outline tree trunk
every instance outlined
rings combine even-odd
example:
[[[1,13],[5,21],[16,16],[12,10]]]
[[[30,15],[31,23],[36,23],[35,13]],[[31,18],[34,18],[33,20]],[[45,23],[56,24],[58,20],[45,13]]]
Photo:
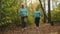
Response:
[[[44,1],[44,7],[45,13],[46,15],[46,11],[45,0]],[[46,17],[44,17],[44,22],[46,22]]]
[[[51,23],[51,17],[50,6],[50,0],[48,0],[48,23]]]
[[[2,6],[2,0],[0,0],[0,20],[1,22],[1,18]]]
[[[39,0],[41,7],[43,11],[44,17],[44,24],[46,22],[46,18],[47,18],[45,9],[43,8],[41,0]]]

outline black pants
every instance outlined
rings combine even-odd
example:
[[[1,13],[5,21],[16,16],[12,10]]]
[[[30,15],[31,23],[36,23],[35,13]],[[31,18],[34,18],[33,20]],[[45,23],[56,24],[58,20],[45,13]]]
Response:
[[[35,18],[35,21],[36,27],[39,27],[40,18]]]
[[[27,18],[27,16],[23,17],[21,17],[22,28],[25,28],[26,26],[26,22],[23,20]]]

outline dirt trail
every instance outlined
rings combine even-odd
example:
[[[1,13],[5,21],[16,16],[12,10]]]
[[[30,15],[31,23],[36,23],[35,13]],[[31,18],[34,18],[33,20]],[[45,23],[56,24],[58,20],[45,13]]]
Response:
[[[55,26],[50,26],[50,24],[46,24],[40,25],[39,29],[36,29],[34,24],[29,26],[28,26],[26,30],[23,32],[22,31],[20,27],[17,27],[13,29],[2,31],[1,30],[0,34],[60,34],[60,26],[54,25]]]

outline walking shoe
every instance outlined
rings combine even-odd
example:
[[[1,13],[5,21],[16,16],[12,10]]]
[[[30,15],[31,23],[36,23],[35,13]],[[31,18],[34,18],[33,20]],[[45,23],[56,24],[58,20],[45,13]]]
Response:
[[[25,27],[24,29],[26,30],[28,28]]]
[[[22,28],[22,32],[23,31],[26,29]]]
[[[36,27],[36,29],[39,29],[39,27]]]
[[[22,28],[22,31],[26,30],[28,28],[24,27],[26,28]]]

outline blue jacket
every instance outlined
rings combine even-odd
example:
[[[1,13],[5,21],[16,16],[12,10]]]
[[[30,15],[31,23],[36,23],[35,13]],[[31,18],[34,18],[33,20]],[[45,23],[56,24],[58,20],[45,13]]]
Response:
[[[19,13],[22,17],[27,16],[28,16],[28,12],[26,8],[21,8],[19,11]]]
[[[35,11],[34,14],[35,19],[36,18],[40,17],[40,11]]]

